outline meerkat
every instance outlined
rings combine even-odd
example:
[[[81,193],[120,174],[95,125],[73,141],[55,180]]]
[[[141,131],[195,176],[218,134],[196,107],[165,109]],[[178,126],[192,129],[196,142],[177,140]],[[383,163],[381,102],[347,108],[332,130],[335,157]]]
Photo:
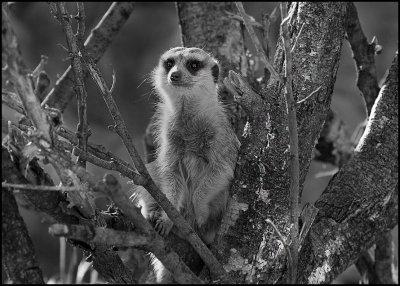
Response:
[[[181,212],[206,244],[211,244],[218,230],[228,199],[228,190],[230,183],[233,178],[239,145],[239,141],[234,133],[226,115],[222,104],[218,99],[217,85],[219,76],[219,65],[216,59],[202,49],[194,48],[177,47],[169,50],[162,55],[157,66],[152,73],[153,84],[160,98],[155,116],[155,135],[157,150],[156,160],[148,166],[149,171],[162,191],[177,210]],[[142,195],[142,212],[146,218],[154,218],[156,230],[163,236],[167,235],[174,225],[163,210],[154,207],[155,203],[149,195]]]

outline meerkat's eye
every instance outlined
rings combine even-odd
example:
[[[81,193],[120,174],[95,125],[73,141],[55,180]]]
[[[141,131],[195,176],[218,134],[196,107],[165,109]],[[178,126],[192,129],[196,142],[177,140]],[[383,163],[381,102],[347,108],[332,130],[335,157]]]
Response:
[[[191,72],[193,74],[200,70],[203,66],[203,63],[200,61],[193,59],[187,62],[186,66],[189,72]]]
[[[174,59],[170,58],[165,61],[164,62],[164,68],[168,71],[173,67],[175,63]]]

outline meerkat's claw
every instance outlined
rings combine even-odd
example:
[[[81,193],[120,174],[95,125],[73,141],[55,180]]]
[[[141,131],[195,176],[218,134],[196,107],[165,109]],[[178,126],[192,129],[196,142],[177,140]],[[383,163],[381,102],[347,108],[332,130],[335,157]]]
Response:
[[[173,222],[165,215],[163,215],[157,219],[155,223],[155,229],[160,235],[164,237],[167,236],[171,229],[173,225]]]

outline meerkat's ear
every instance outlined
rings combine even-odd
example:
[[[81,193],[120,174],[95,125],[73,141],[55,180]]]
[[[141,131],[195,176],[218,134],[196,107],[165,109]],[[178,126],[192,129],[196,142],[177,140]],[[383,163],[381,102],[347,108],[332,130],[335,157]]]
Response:
[[[211,70],[214,81],[214,83],[217,83],[219,78],[219,66],[217,62],[214,62],[216,63],[212,66]]]

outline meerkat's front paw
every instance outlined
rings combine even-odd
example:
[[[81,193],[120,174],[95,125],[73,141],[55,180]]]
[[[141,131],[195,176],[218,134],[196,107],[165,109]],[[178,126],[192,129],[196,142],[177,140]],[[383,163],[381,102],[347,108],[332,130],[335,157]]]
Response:
[[[155,229],[160,235],[164,237],[167,236],[171,229],[173,225],[173,223],[168,217],[164,211],[163,213],[160,217],[156,219],[155,225]]]

